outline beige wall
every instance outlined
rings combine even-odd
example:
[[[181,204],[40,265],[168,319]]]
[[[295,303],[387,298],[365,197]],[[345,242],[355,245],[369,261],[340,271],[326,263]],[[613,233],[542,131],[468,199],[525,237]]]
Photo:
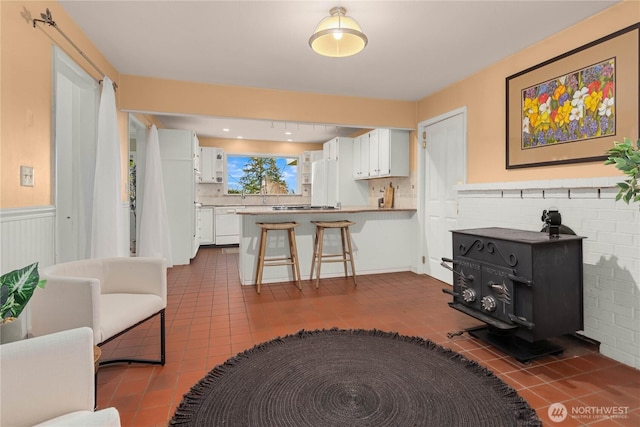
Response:
[[[121,108],[136,111],[152,111],[164,113],[173,113],[299,122],[340,124],[367,127],[383,127],[414,128],[416,118],[416,106],[414,102],[386,100],[330,95],[325,95],[287,91],[207,84],[134,76],[124,74],[121,78],[122,89]]]
[[[29,18],[40,14],[49,8],[59,26],[119,87],[116,93],[118,108],[124,110],[151,111],[262,119],[340,124],[367,127],[415,128],[419,122],[463,106],[468,106],[468,183],[616,175],[614,168],[595,164],[570,165],[505,171],[505,127],[504,120],[505,78],[521,70],[639,21],[640,13],[637,0],[630,0],[616,6],[547,40],[531,47],[419,102],[394,101],[182,82],[118,74],[56,2],[0,1],[1,37],[1,84],[0,208],[47,205],[52,203],[52,169],[51,112],[52,96],[51,51],[54,44],[60,45],[81,67],[97,79],[101,78],[86,62],[54,29],[40,26],[34,29]],[[19,187],[19,165],[34,166],[36,186],[32,187]],[[119,113],[123,165],[127,165],[127,114]],[[417,167],[416,132],[411,135],[412,144],[411,159],[412,171]],[[123,200],[126,200],[125,184],[127,167],[123,167]]]
[[[0,207],[4,208],[49,205],[53,203],[52,174],[53,153],[51,116],[52,94],[52,45],[58,45],[76,62],[97,80],[102,78],[70,45],[55,29],[40,24],[34,29],[30,18],[38,17],[49,8],[56,23],[110,79],[119,84],[119,74],[90,42],[79,28],[56,2],[12,1],[0,1],[1,40],[0,91],[1,112],[0,121]],[[20,165],[34,166],[35,187],[20,187],[19,182]],[[127,113],[118,113],[123,161],[126,165],[127,151]],[[127,178],[127,168],[123,168],[123,181]],[[127,199],[123,185],[123,200]],[[116,93],[117,100],[120,93],[119,89]]]
[[[468,145],[467,150],[468,159],[467,182],[472,183],[613,176],[619,174],[615,168],[598,163],[563,165],[511,170],[505,168],[506,145],[505,114],[505,79],[509,76],[640,21],[640,5],[637,0],[631,0],[612,7],[599,14],[495,64],[480,72],[433,95],[418,102],[418,122],[467,106]],[[620,135],[634,138],[638,138],[638,130],[636,126],[635,135]]]

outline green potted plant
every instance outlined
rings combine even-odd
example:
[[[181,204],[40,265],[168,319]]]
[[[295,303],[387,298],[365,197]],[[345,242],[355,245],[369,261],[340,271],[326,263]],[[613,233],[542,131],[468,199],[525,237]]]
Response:
[[[26,306],[37,287],[43,287],[47,280],[40,280],[38,270],[38,263],[37,262],[23,268],[14,270],[5,274],[0,277],[0,315],[1,339],[2,343],[24,338],[25,333],[24,322],[16,322]]]
[[[635,202],[640,202],[640,186],[638,182],[640,178],[640,138],[636,143],[636,147],[633,146],[633,142],[629,138],[624,138],[623,142],[614,142],[614,147],[606,152],[608,156],[605,165],[613,164],[618,169],[629,177],[624,181],[617,183],[619,188],[619,192],[616,197],[616,201],[622,199],[628,204],[632,201]]]

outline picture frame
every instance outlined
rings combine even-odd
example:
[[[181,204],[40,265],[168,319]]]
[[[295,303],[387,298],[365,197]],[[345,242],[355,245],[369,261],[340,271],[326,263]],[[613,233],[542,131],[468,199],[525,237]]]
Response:
[[[602,161],[606,159],[606,151],[613,146],[613,141],[621,141],[625,137],[637,139],[640,120],[639,82],[640,42],[640,22],[512,75],[506,78],[506,169],[514,169],[576,163]]]

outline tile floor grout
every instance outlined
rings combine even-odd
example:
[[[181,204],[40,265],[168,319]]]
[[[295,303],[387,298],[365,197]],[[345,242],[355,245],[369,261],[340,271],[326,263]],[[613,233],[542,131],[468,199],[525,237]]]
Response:
[[[167,425],[184,394],[212,369],[232,356],[257,344],[304,329],[309,330],[337,327],[347,329],[378,329],[427,339],[458,352],[491,370],[529,402],[546,425],[565,427],[577,425],[620,426],[640,425],[640,372],[599,354],[595,345],[572,337],[559,337],[552,340],[565,347],[564,353],[523,364],[467,334],[448,338],[447,333],[481,325],[477,320],[451,309],[447,304],[451,297],[441,292],[442,283],[427,276],[406,272],[359,276],[356,288],[350,279],[338,278],[322,279],[318,290],[310,281],[303,281],[303,291],[298,291],[293,282],[264,285],[259,296],[251,286],[241,286],[238,276],[238,255],[210,247],[201,249],[190,265],[172,267],[168,272],[168,302],[166,312],[167,363],[164,367],[144,365],[116,365],[101,367],[98,376],[98,408],[114,406],[119,410],[123,426],[150,427]],[[154,319],[102,347],[104,360],[119,355],[157,357],[159,344],[159,322]],[[605,418],[601,415],[580,414],[556,424],[547,415],[548,406],[557,402],[563,403],[570,411],[605,410],[614,406],[628,408],[625,418]]]

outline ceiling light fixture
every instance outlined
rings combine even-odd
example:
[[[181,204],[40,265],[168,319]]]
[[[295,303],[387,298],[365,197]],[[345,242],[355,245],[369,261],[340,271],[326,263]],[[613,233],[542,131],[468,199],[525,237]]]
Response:
[[[364,49],[368,42],[367,36],[363,33],[361,28],[357,22],[352,18],[346,15],[346,9],[343,7],[335,7],[330,10],[330,16],[324,18],[317,26],[313,34],[309,40],[310,47],[317,53],[324,56],[333,57],[347,57],[358,53]]]

